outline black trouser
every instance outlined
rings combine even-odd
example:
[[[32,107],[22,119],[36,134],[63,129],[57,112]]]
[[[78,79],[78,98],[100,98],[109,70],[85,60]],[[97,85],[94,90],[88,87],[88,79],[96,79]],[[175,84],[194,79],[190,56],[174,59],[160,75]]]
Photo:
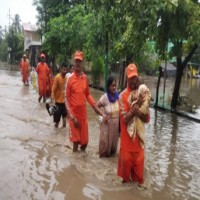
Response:
[[[57,105],[58,109],[54,114],[53,117],[54,117],[54,121],[55,123],[59,123],[61,116],[63,117],[61,118],[66,118],[67,114],[65,103],[57,103],[56,101],[55,105]]]

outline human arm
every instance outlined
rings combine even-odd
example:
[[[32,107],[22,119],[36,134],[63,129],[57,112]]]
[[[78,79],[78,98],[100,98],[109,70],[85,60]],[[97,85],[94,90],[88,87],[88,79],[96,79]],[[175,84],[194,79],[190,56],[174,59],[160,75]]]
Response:
[[[66,84],[65,92],[65,96],[64,94],[65,98],[65,103],[67,112],[69,117],[72,121],[73,122],[75,127],[77,128],[79,127],[79,123],[77,119],[74,114],[70,105],[71,89],[71,80],[69,77]]]
[[[30,74],[31,70],[31,66],[29,60],[27,58],[27,65],[28,65],[27,69],[27,73]]]
[[[105,106],[103,102],[105,97],[105,96],[104,94],[96,104],[95,102],[94,108],[95,112],[99,115],[103,117],[102,118],[103,122],[107,122],[110,118],[111,116],[106,114],[105,112],[100,109],[100,108]]]
[[[133,117],[134,116],[132,112],[131,111],[130,106],[128,100],[128,95],[122,92],[119,96],[119,101],[120,113],[123,117],[124,123],[127,124]]]
[[[140,106],[143,102],[144,101],[143,98],[137,100],[137,104],[136,102],[135,104],[131,106],[129,101],[128,100],[130,97],[130,93],[123,93],[121,94],[120,94],[119,98],[120,112],[123,117],[124,123],[127,124],[128,124],[129,121],[135,116],[139,117],[142,121],[146,121],[148,114],[146,117],[139,109],[138,103]]]
[[[99,101],[97,101],[94,105],[94,107],[93,107],[96,113],[97,114],[101,116],[103,116],[103,112],[100,108],[102,107],[102,103]]]
[[[143,109],[146,108],[146,110],[149,106],[147,100],[147,95],[145,91],[143,94],[140,94],[138,99],[137,104],[136,103],[133,107],[132,105],[132,109],[131,109],[134,114],[138,117],[145,123],[149,122],[149,113],[145,110]]]
[[[86,77],[86,96],[87,100],[90,105],[90,106],[94,108],[95,102],[93,98],[90,93],[88,80]]]
[[[58,80],[56,76],[52,87],[51,98],[53,104],[55,104],[55,99],[56,93],[58,86]]]
[[[19,63],[19,68],[22,73],[22,58]]]
[[[135,116],[139,117],[144,123],[148,123],[149,122],[149,118],[150,118],[149,114],[144,114],[143,111],[142,113],[138,104],[135,104],[131,109],[132,115]]]
[[[39,63],[36,68],[37,75],[39,72],[39,65],[40,67]]]

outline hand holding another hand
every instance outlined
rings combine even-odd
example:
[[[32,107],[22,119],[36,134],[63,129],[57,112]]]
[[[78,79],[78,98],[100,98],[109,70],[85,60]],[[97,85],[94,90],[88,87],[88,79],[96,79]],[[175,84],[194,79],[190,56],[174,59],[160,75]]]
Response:
[[[139,105],[138,104],[134,104],[131,108],[131,113],[134,115],[138,115],[139,109]]]
[[[105,114],[102,115],[103,119],[103,122],[107,123],[110,118],[110,116]]]
[[[143,95],[139,95],[139,97],[137,103],[140,108],[143,103],[144,103],[145,99],[145,94],[141,94]]]

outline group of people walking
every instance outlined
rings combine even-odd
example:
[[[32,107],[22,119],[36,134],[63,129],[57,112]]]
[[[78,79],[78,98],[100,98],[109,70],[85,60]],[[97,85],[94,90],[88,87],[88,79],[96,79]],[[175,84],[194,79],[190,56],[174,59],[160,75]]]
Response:
[[[117,175],[122,178],[122,182],[125,183],[132,181],[137,182],[140,187],[146,188],[144,181],[144,147],[145,143],[144,136],[144,123],[149,122],[150,118],[149,109],[150,93],[145,84],[142,84],[138,76],[137,68],[135,64],[129,64],[126,69],[127,86],[119,95],[116,89],[117,87],[117,82],[115,77],[111,76],[108,78],[106,87],[107,91],[101,96],[99,100],[95,101],[90,93],[88,78],[84,73],[82,68],[84,57],[83,52],[77,50],[74,55],[74,61],[73,72],[67,75],[67,66],[64,64],[61,65],[60,73],[55,76],[51,94],[52,104],[57,106],[57,110],[54,114],[55,127],[58,127],[62,116],[64,128],[66,125],[66,118],[68,118],[69,124],[69,136],[70,140],[73,144],[73,152],[77,152],[80,146],[80,151],[85,151],[89,142],[88,131],[88,122],[86,104],[87,101],[101,119],[99,142],[99,157],[109,157],[116,154],[118,144],[118,140],[120,140],[120,146]],[[49,74],[49,67],[41,60],[36,69],[37,74],[38,72],[39,96],[39,101],[45,98],[45,87],[43,87],[45,81],[44,74]],[[40,79],[39,74],[41,73],[42,78]],[[140,86],[144,86],[139,90]]]
[[[50,97],[51,93],[52,86],[53,82],[53,75],[52,71],[48,66],[45,61],[46,57],[45,58],[45,54],[42,53],[40,56],[40,61],[37,65],[36,69],[35,70],[37,73],[38,79],[38,90],[39,96],[38,101],[40,102],[43,98],[43,102],[45,102],[47,97]],[[26,54],[25,53],[20,61],[19,65],[22,77],[22,82],[23,82],[25,86],[29,86],[29,82],[30,72],[32,70],[28,59]]]

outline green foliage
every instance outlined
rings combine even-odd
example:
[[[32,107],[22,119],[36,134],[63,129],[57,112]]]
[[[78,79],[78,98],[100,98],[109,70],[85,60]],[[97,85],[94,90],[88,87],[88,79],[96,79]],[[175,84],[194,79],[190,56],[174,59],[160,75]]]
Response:
[[[0,44],[0,60],[3,61],[7,61],[7,49],[8,51],[7,41],[4,39],[3,39]]]
[[[92,60],[92,72],[93,84],[95,85],[99,85],[100,81],[100,74],[104,73],[104,60],[102,56],[101,58],[101,56],[97,54]]]
[[[51,56],[71,56],[75,49],[80,49],[84,51],[87,60],[93,61],[94,56],[97,54],[103,59],[107,48],[108,51],[108,59],[109,65],[117,61],[129,59],[141,66],[141,70],[145,70],[154,67],[155,63],[159,63],[161,59],[176,57],[181,57],[190,52],[190,47],[186,50],[184,46],[189,42],[191,46],[198,42],[200,37],[200,11],[198,1],[192,0],[144,0],[140,1],[136,0],[110,0],[112,1],[101,0],[71,1],[41,0],[35,0],[39,14],[39,22],[46,25],[46,30],[44,27],[45,37],[45,42],[43,46]],[[150,48],[147,41],[155,40],[155,52]],[[173,46],[168,53],[167,49],[169,41]]]
[[[22,27],[20,23],[21,22],[20,17],[17,13],[14,17],[13,23],[12,24],[12,28],[13,28],[15,32],[20,33],[22,33]]]
[[[23,42],[24,40],[22,34],[15,31],[15,29],[12,25],[11,27],[8,34],[6,35],[6,39],[8,47],[11,49],[10,56],[11,56],[10,59],[11,63],[15,62],[16,60],[20,60],[21,56],[23,53]]]
[[[72,8],[67,14],[59,16],[59,17],[51,19],[49,24],[50,26],[50,31],[45,34],[45,38],[44,47],[48,50],[48,54],[51,56],[59,56],[57,55],[62,54],[65,56],[71,56],[71,52],[72,54],[76,49],[83,50],[89,35],[90,25],[92,21],[94,16],[91,15],[93,14],[85,14],[85,9],[83,5],[77,5]]]
[[[0,27],[0,59],[4,61],[6,61],[8,58],[8,54],[10,54],[10,60],[8,60],[12,63],[16,61],[19,61],[23,53],[24,45],[24,39],[22,33],[22,27],[20,23],[21,22],[20,17],[17,13],[14,17],[13,21],[8,31],[4,30]],[[10,52],[8,52],[8,49],[10,49]],[[1,33],[5,32],[4,33],[4,34]]]

